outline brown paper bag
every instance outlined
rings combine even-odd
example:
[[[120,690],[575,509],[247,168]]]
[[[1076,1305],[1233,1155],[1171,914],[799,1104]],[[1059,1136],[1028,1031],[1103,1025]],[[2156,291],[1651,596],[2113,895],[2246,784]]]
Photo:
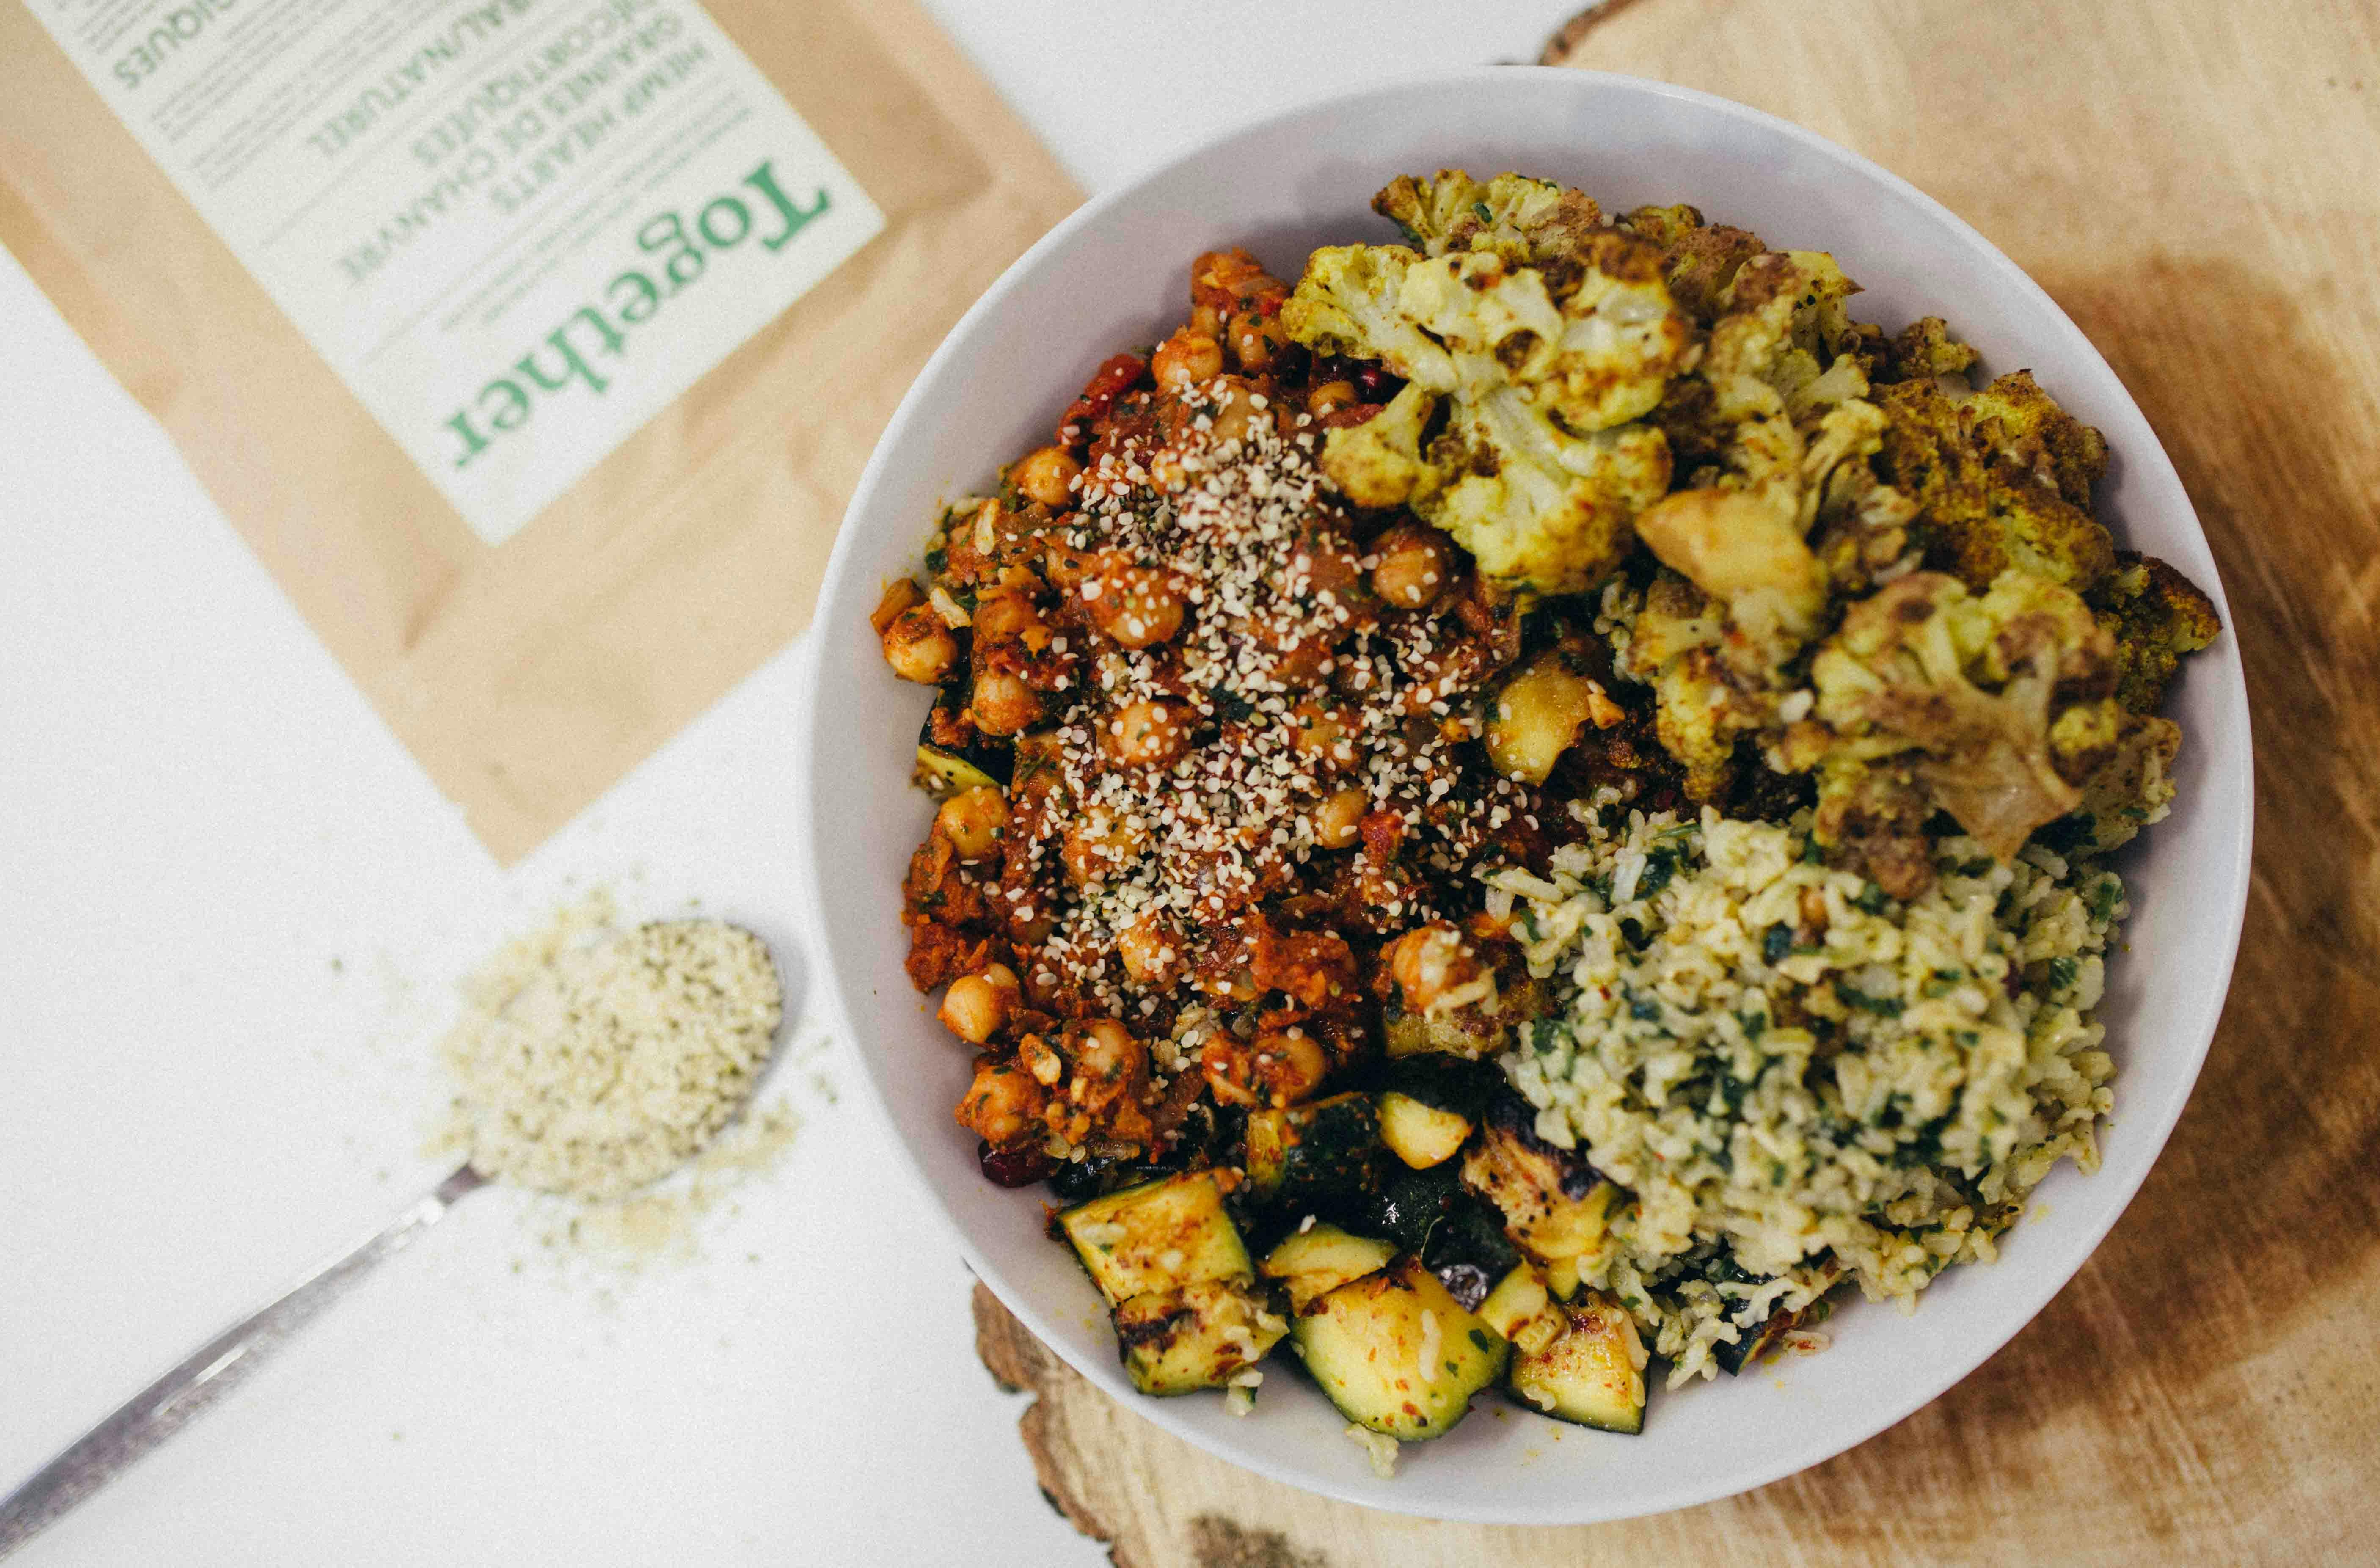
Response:
[[[199,477],[329,646],[500,861],[522,856],[805,626],[841,512],[879,431],[933,346],[1001,269],[1079,200],[1069,180],[931,24],[898,0],[712,0],[705,9],[882,213],[879,231],[496,545],[473,527],[313,346],[27,8],[0,6],[0,236],[110,369],[167,429]],[[132,7],[38,0],[55,27],[106,27],[117,78],[163,104],[209,30],[262,25],[268,9],[226,0],[136,0]],[[501,424],[510,397],[543,393],[531,377],[601,367],[602,321],[590,315],[575,340],[558,331],[478,406]],[[471,0],[413,78],[478,46],[490,56],[541,0]],[[323,150],[382,113],[404,114],[409,79],[392,74],[321,113]],[[597,0],[565,28],[646,26],[678,0]],[[723,238],[739,211],[765,240],[770,206],[747,189],[747,202],[701,213]],[[456,430],[487,440],[493,431],[458,408]],[[668,288],[658,245],[649,271]]]

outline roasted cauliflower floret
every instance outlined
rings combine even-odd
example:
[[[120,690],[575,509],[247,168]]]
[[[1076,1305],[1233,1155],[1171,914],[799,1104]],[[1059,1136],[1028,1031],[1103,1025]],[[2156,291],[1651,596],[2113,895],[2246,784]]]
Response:
[[[2009,424],[2010,399],[1986,404],[1982,393],[1962,407],[1932,380],[1913,380],[1887,386],[1876,397],[1889,420],[1876,464],[1880,477],[1916,502],[1927,542],[1927,565],[1981,590],[2005,571],[2016,568],[2086,593],[2114,566],[2113,542],[2107,530],[2062,490],[2060,475],[2078,480],[2090,470],[2087,449],[2062,434],[2070,457],[2062,470],[2043,436],[2036,460],[2021,460],[2032,450]]]
[[[1400,176],[1374,197],[1373,211],[1397,224],[1411,243],[1432,257],[1463,250],[1492,250],[1512,262],[1548,270],[1549,284],[1559,288],[1582,261],[1587,237],[1604,225],[1600,208],[1581,191],[1509,172],[1481,183],[1460,170],[1442,170],[1434,177]]]
[[[1563,236],[1574,266],[1562,273],[1521,263],[1491,246],[1424,257],[1399,246],[1318,249],[1281,318],[1290,336],[1314,349],[1380,360],[1409,385],[1372,423],[1330,432],[1321,457],[1323,469],[1360,505],[1406,504],[1470,550],[1486,577],[1506,587],[1562,593],[1591,588],[1619,565],[1630,544],[1633,516],[1668,490],[1671,468],[1662,432],[1642,421],[1694,353],[1691,325],[1669,302],[1653,247],[1612,229]],[[1536,200],[1516,187],[1500,198],[1516,213]]]
[[[2028,371],[2020,370],[1997,379],[1968,400],[1965,411],[1972,419],[1977,442],[1985,450],[2029,473],[2079,508],[2090,505],[2092,488],[2104,474],[2108,456],[2105,439],[2097,430],[2082,424],[2044,392]]]
[[[2124,708],[2137,715],[2155,712],[2184,655],[2207,648],[2221,629],[2221,621],[2211,601],[2180,572],[2162,560],[2131,553],[2119,553],[2115,569],[2102,584],[2096,598],[2098,618],[2115,638],[2119,675],[2116,697]]]
[[[1664,276],[1675,302],[1700,324],[1708,326],[1721,311],[1728,288],[1742,265],[1767,249],[1756,235],[1727,225],[1706,225],[1701,213],[1689,205],[1640,208],[1629,213],[1621,225],[1662,248]]]
[[[1964,377],[1978,359],[1973,347],[1957,340],[1942,318],[1930,316],[1916,321],[1891,338],[1886,348],[1877,379],[1888,383],[1949,376]]]
[[[2079,808],[2042,833],[2043,840],[2063,854],[2104,855],[2131,840],[2143,828],[2168,816],[2176,792],[2171,768],[2182,737],[2180,726],[2163,718],[2123,711],[2119,714],[2119,733],[2108,758],[2082,784]]]
[[[1828,774],[1840,768],[1893,759],[1969,833],[2001,858],[2010,857],[2034,830],[2075,809],[2082,797],[2078,785],[2114,755],[2120,719],[2111,696],[2115,676],[2113,640],[2076,594],[2024,573],[2007,574],[1979,597],[1941,573],[1912,573],[1852,606],[1812,662],[1813,715],[1825,735],[1798,725],[1779,748],[1779,761],[1789,769],[1819,768],[1822,799],[1828,796]]]

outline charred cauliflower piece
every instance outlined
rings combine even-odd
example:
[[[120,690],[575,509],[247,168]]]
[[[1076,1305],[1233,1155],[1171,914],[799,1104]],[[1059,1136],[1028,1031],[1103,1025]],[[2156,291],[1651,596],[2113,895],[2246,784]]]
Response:
[[[2082,800],[2076,810],[2043,833],[2044,840],[2063,854],[2104,855],[2131,841],[2143,828],[2168,815],[2176,791],[2171,770],[2182,738],[2180,726],[2166,719],[2123,711],[2112,754],[2082,784]]]
[[[2119,676],[2116,698],[2133,714],[2153,714],[2159,706],[2183,656],[2208,647],[2222,626],[2212,602],[2176,569],[2162,560],[2131,553],[2119,553],[2115,569],[2102,584],[2096,599],[2098,619],[2115,638]]]
[[[1790,770],[1818,769],[1822,804],[1847,795],[1844,769],[1906,768],[1909,780],[1998,857],[2011,857],[2034,830],[2074,810],[2082,799],[2079,785],[2117,753],[2122,721],[2112,697],[2116,674],[2113,639],[2077,596],[2054,583],[2022,573],[2007,574],[1979,597],[1941,573],[1912,573],[1853,605],[1812,661],[1813,720],[1786,735],[1776,759]]]
[[[2090,484],[2105,463],[2104,443],[2058,410],[2057,425],[2043,411],[2056,407],[2023,371],[1999,380],[1962,405],[1932,379],[1905,381],[1883,389],[1876,400],[1889,420],[1876,462],[1880,476],[1915,502],[1928,542],[1926,564],[1981,591],[2004,571],[2021,569],[2082,592],[2089,592],[2114,565],[2113,540],[2086,509]]]
[[[1475,203],[1490,214],[1471,236],[1479,247],[1427,256],[1395,246],[1330,247],[1315,252],[1281,320],[1293,338],[1317,350],[1380,360],[1409,386],[1369,424],[1334,431],[1326,438],[1321,466],[1351,498],[1365,506],[1407,505],[1470,550],[1485,576],[1506,587],[1565,593],[1593,587],[1619,565],[1630,544],[1633,516],[1667,491],[1671,470],[1663,433],[1642,421],[1694,352],[1690,322],[1670,304],[1652,247],[1610,228],[1578,229],[1579,207],[1556,202],[1540,215],[1538,182],[1519,181]],[[1410,181],[1382,198],[1438,244],[1462,225],[1436,211],[1446,200]],[[1562,265],[1530,266],[1508,252],[1547,253],[1559,243]],[[1441,174],[1431,191],[1467,191]]]
[[[1434,177],[1399,176],[1374,197],[1373,211],[1397,224],[1411,244],[1431,256],[1475,249],[1493,251],[1512,263],[1544,269],[1556,290],[1583,258],[1587,238],[1604,225],[1599,207],[1581,191],[1509,172],[1481,183],[1460,170],[1442,170]]]

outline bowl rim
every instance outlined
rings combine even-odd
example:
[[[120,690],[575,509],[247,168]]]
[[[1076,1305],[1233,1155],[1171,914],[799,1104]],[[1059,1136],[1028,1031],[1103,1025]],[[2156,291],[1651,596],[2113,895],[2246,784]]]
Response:
[[[2224,1012],[2244,922],[2253,835],[2254,780],[2251,752],[2242,742],[2240,816],[2216,831],[2222,864],[2208,868],[2238,890],[2223,927],[2218,998],[2187,1040],[2165,1037],[2158,1048],[2187,1063],[2180,1093],[2148,1130],[2150,1153],[2121,1192],[2095,1185],[2094,1197],[2107,1205],[2069,1270],[2032,1288],[2036,1298],[2002,1332],[1979,1336],[1925,1377],[1840,1428],[1821,1453],[1801,1453],[1707,1485],[1693,1478],[1632,1494],[1620,1504],[1583,1488],[1576,1508],[1478,1505],[1415,1493],[1409,1507],[1306,1473],[1291,1480],[1172,1413],[1167,1401],[1135,1397],[1111,1366],[1087,1366],[1069,1351],[1066,1336],[978,1246],[906,1147],[878,1053],[854,1043],[871,1109],[898,1164],[916,1185],[973,1272],[1028,1330],[1073,1369],[1139,1416],[1219,1459],[1274,1480],[1354,1505],[1411,1516],[1472,1523],[1545,1525],[1601,1522],[1665,1513],[1747,1492],[1840,1455],[1927,1405],[1998,1354],[2070,1284],[2129,1209],[2163,1151],[2194,1088]],[[946,362],[1047,256],[1177,171],[1285,125],[1402,91],[1556,78],[1585,94],[1616,90],[1670,98],[1793,143],[1854,178],[1879,183],[1927,213],[1972,248],[1976,259],[2040,307],[2101,370],[2149,439],[2145,450],[2126,449],[2125,461],[2159,469],[2183,502],[2179,522],[2205,544],[2204,529],[2161,441],[2107,359],[2040,285],[1972,225],[1906,179],[1803,126],[1722,96],[1656,79],[1569,67],[1473,65],[1378,79],[1235,121],[1084,202],[1014,261],[959,319],[918,371],[877,443],[844,512],[817,599],[820,611],[840,601],[858,553],[853,541]],[[796,692],[795,802],[798,875],[810,929],[823,944],[833,927],[817,865],[814,782],[827,738],[819,733],[820,662],[813,650]],[[2206,590],[2233,639],[2233,657],[2219,665],[2224,699],[2246,730],[2249,710],[2234,619],[2209,547]],[[811,978],[828,1026],[849,1037],[851,1014],[831,951],[820,954]]]

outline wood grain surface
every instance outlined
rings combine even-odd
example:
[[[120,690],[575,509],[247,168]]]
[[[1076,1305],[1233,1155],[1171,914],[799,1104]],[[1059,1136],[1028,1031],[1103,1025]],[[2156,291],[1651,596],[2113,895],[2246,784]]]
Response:
[[[1879,161],[1964,215],[2042,283],[2105,353],[2155,427],[2191,492],[2224,575],[2254,710],[2258,802],[2254,879],[2236,981],[2204,1076],[2171,1143],[2121,1223],[2069,1287],[1998,1355],[1930,1406],[1837,1460],[1736,1499],[1653,1518],[1568,1529],[1505,1529],[1416,1522],[1313,1498],[1210,1459],[1122,1408],[1065,1369],[978,1289],[982,1352],[995,1378],[1037,1393],[1022,1422],[1046,1493],[1124,1568],[1401,1568],[1427,1563],[2056,1564],[2380,1562],[2380,6],[2370,0],[1616,0],[1563,30],[1548,61],[1657,77],[1716,91],[1790,118]]]

